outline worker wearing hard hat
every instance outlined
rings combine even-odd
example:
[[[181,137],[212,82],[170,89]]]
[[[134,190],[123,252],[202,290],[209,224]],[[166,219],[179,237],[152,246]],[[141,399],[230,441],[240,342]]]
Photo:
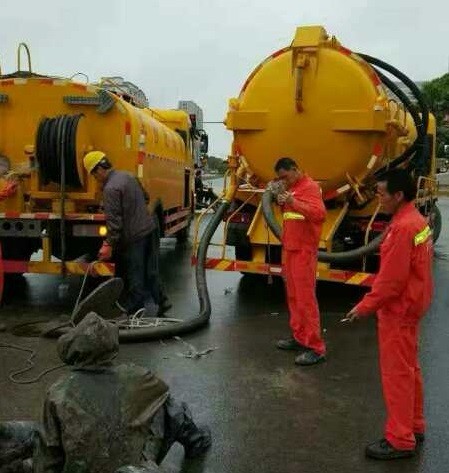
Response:
[[[350,321],[377,313],[380,366],[382,384],[387,413],[384,438],[367,446],[365,455],[377,459],[393,459],[407,457],[414,455],[417,443],[424,441],[425,422],[423,412],[423,384],[418,358],[419,322],[430,306],[432,294],[432,263],[433,249],[431,231],[426,220],[415,207],[413,200],[416,194],[416,186],[406,170],[398,169],[389,172],[378,184],[378,194],[383,213],[394,215],[382,243],[380,253],[380,268],[370,292],[349,313],[343,321]]]
[[[109,261],[114,254],[118,264],[118,274],[124,277],[127,290],[127,296],[123,304],[125,311],[130,314],[142,308],[146,309],[147,315],[151,316],[160,315],[168,309],[167,299],[163,294],[160,286],[158,270],[159,246],[159,231],[157,218],[148,212],[146,194],[139,181],[130,173],[113,169],[112,165],[104,153],[100,151],[91,151],[84,158],[84,167],[103,187],[103,203],[108,233],[98,254],[99,261]]]
[[[290,158],[281,158],[276,163],[275,170],[284,189],[278,189],[277,200],[283,211],[283,229],[282,238],[283,266],[286,283],[288,305],[290,314],[290,325],[293,337],[278,341],[277,345],[278,349],[299,351],[294,363],[304,366],[316,364],[325,360],[325,344],[321,336],[320,317],[315,291],[316,282],[317,255],[322,225],[325,219],[326,210],[323,202],[319,185],[301,171],[295,161]]]

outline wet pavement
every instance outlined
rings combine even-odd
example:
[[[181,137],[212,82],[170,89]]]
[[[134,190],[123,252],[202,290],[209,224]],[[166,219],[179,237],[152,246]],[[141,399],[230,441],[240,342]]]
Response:
[[[422,325],[421,358],[425,381],[425,404],[428,427],[425,443],[419,455],[412,459],[385,463],[364,459],[364,445],[381,437],[384,412],[378,370],[375,320],[359,322],[349,326],[338,321],[363,293],[363,289],[326,283],[319,283],[318,294],[329,358],[326,364],[308,368],[298,368],[293,363],[294,354],[277,351],[273,346],[277,338],[288,335],[287,315],[282,284],[276,279],[271,286],[264,277],[243,276],[238,273],[208,272],[208,280],[213,309],[211,322],[208,328],[182,338],[199,349],[217,348],[206,356],[193,360],[182,356],[188,349],[181,341],[170,340],[121,346],[120,361],[131,361],[151,368],[169,383],[175,396],[188,403],[198,421],[209,424],[215,437],[213,447],[204,459],[184,462],[181,446],[174,447],[163,464],[165,471],[191,473],[257,472],[261,473],[370,472],[442,473],[449,470],[449,418],[446,410],[449,403],[449,320],[447,316],[449,304],[449,233],[443,222],[443,232],[436,248],[435,271],[436,288],[433,306]],[[48,317],[70,312],[81,283],[81,279],[72,279],[68,296],[58,301],[58,277],[28,276],[14,285],[10,302],[2,308],[0,322],[10,327],[14,321]],[[38,419],[46,389],[62,372],[51,373],[33,385],[15,385],[8,380],[8,373],[25,365],[26,354],[11,350],[0,350],[0,421],[15,419]],[[193,270],[190,266],[190,248],[178,246],[172,240],[164,240],[161,252],[163,275],[174,308],[170,315],[183,318],[195,314],[198,308]],[[9,343],[37,349],[36,366],[27,376],[33,376],[46,367],[58,364],[53,340],[17,337],[7,333],[0,333],[0,343]],[[449,198],[440,202],[444,223],[449,218]]]

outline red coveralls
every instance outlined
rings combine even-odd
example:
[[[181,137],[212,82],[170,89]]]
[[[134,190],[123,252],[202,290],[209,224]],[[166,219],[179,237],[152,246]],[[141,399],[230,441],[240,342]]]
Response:
[[[385,438],[396,449],[409,450],[415,447],[414,433],[423,433],[425,429],[423,410],[423,385],[418,356],[419,321],[430,306],[432,294],[432,261],[433,251],[431,233],[426,221],[412,203],[407,203],[394,215],[380,250],[381,263],[379,272],[370,291],[355,308],[359,315],[367,315],[377,312],[380,365],[382,385],[387,414],[385,429]]]
[[[325,354],[325,345],[321,336],[320,319],[319,311],[315,293],[316,281],[317,254],[323,220],[325,220],[326,210],[323,202],[319,185],[307,176],[302,176],[289,190],[293,196],[293,203],[283,205],[283,228],[282,237],[284,273],[286,281],[287,296],[290,315],[290,325],[293,335],[296,341],[320,354]]]

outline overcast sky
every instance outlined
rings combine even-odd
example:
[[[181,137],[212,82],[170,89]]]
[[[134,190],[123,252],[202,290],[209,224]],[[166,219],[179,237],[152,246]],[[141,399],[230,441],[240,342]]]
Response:
[[[174,108],[179,99],[194,100],[203,108],[206,121],[219,121],[225,117],[228,99],[237,95],[249,72],[270,53],[291,43],[297,25],[322,24],[329,33],[336,35],[345,46],[383,59],[397,67],[415,80],[426,80],[448,72],[449,48],[449,0],[443,0],[234,0],[0,0],[0,62],[4,72],[16,71],[16,46],[23,40],[31,47],[34,72],[69,76],[79,71],[87,74],[92,82],[106,75],[121,75],[144,90],[152,106]],[[232,137],[222,125],[205,125],[210,137],[210,154],[226,157]]]

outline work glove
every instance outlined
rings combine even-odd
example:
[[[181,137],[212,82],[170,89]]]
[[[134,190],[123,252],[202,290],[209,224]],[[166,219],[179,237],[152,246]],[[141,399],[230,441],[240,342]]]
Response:
[[[13,195],[16,191],[18,184],[19,183],[15,180],[7,180],[5,186],[0,191],[0,200],[3,200]]]
[[[104,241],[102,246],[98,254],[98,257],[99,261],[109,261],[112,257],[112,246],[106,241]]]

